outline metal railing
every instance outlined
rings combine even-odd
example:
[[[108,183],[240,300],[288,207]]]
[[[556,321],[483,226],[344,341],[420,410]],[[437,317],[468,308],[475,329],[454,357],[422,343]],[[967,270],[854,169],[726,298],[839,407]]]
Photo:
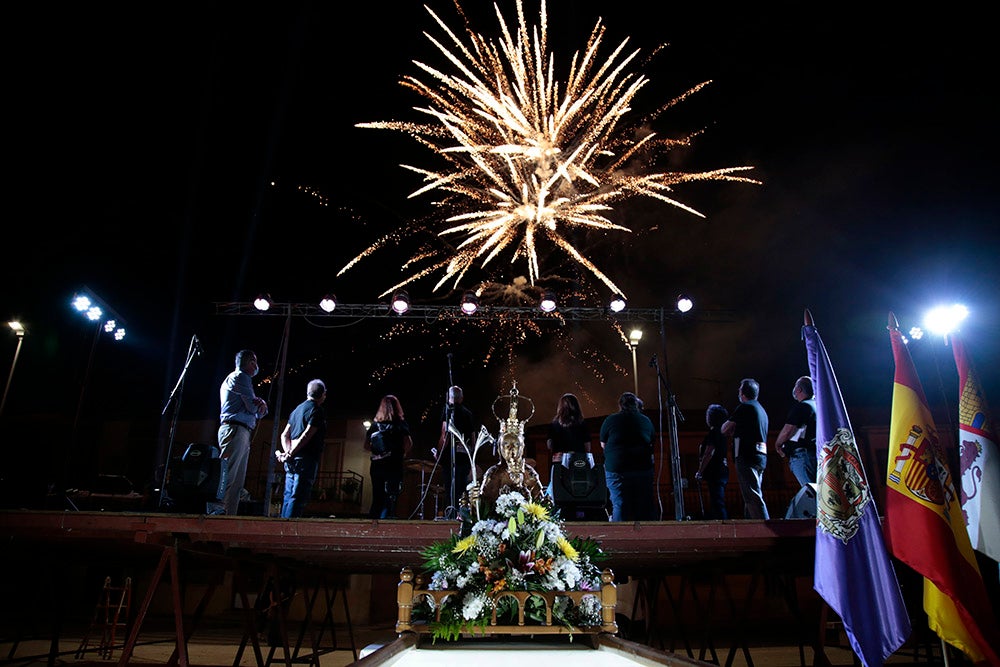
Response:
[[[305,508],[305,516],[360,516],[362,512],[362,500],[364,496],[365,477],[356,472],[348,470],[333,472],[320,472],[313,487],[311,496]],[[277,510],[272,509],[271,516],[277,516],[280,512],[283,496],[285,474],[283,468],[276,468],[272,493],[272,506],[276,505]],[[247,486],[254,498],[264,498],[267,484],[267,474],[260,474],[253,481],[255,489],[250,490],[250,479],[247,480]]]

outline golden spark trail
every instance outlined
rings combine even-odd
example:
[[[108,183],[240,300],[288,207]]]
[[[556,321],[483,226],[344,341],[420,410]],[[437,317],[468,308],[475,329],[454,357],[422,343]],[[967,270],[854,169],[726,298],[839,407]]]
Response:
[[[606,27],[598,19],[582,52],[574,53],[564,82],[556,76],[556,60],[548,45],[548,16],[543,0],[537,26],[528,26],[521,0],[516,0],[517,24],[512,32],[496,4],[494,8],[500,29],[500,38],[489,39],[469,28],[460,36],[430,9],[426,9],[445,37],[439,38],[423,33],[449,65],[449,69],[413,61],[427,79],[407,75],[400,83],[419,94],[427,105],[415,109],[429,118],[424,123],[392,121],[361,123],[356,126],[404,132],[444,161],[440,169],[400,165],[422,177],[423,183],[410,197],[436,192],[445,215],[438,237],[457,236],[458,244],[407,261],[407,276],[380,296],[433,273],[441,272],[435,291],[450,281],[455,289],[471,268],[485,269],[495,259],[508,252],[512,262],[526,261],[529,284],[534,285],[541,275],[541,260],[551,249],[563,252],[616,294],[625,292],[568,239],[589,232],[633,231],[606,218],[618,203],[637,197],[653,198],[698,216],[705,216],[672,196],[675,184],[709,180],[760,183],[740,174],[753,167],[733,167],[697,172],[643,170],[657,155],[690,143],[691,138],[667,139],[650,132],[638,132],[651,118],[629,123],[634,97],[648,82],[647,77],[629,70],[640,51],[627,51],[628,39],[623,40],[606,59],[599,56]],[[340,270],[339,276],[385,243],[384,238],[367,248]],[[654,117],[705,86],[706,81],[658,108]]]

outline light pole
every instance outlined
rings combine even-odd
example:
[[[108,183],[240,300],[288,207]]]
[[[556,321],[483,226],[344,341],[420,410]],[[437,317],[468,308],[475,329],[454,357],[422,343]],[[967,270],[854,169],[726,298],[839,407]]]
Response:
[[[3,413],[19,354],[23,341],[26,332],[21,322],[17,321],[11,321],[7,323],[11,329],[16,335],[18,340],[12,364],[0,406],[0,417]]]
[[[629,346],[631,351],[632,359],[634,387],[634,393],[638,398],[638,382],[636,357],[637,353],[637,347],[643,333],[641,329],[633,329],[629,335]]]

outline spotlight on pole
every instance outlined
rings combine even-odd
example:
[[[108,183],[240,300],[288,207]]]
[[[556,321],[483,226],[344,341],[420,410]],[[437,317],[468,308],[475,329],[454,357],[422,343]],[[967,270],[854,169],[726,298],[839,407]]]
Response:
[[[326,294],[321,300],[319,304],[320,308],[325,312],[330,313],[334,311],[336,307],[336,297],[332,294]]]
[[[468,315],[472,315],[478,310],[479,300],[475,293],[471,291],[467,291],[463,296],[461,304],[461,309],[464,314]]]
[[[619,295],[612,299],[609,305],[610,310],[614,313],[618,313],[622,311],[626,307],[626,303],[625,298]]]
[[[255,298],[253,302],[254,307],[261,311],[266,311],[272,306],[272,301],[270,295],[263,293]]]
[[[928,311],[924,318],[924,325],[931,333],[942,336],[946,336],[952,332],[958,330],[962,321],[967,317],[969,312],[966,306],[959,304],[955,304],[950,306],[938,306]]]
[[[89,321],[100,323],[99,329],[112,335],[117,342],[125,338],[125,325],[121,318],[96,295],[89,288],[85,288],[75,294],[71,303],[73,309],[80,313]]]
[[[540,310],[547,313],[553,312],[557,306],[556,296],[554,292],[550,290],[546,290],[539,304]]]
[[[686,313],[690,311],[693,307],[693,300],[686,294],[683,293],[678,296],[676,304],[677,310],[682,313]]]
[[[636,358],[638,345],[643,333],[641,329],[632,329],[629,334],[629,346],[632,357],[634,391],[634,395],[638,396],[638,386],[637,363]]]
[[[17,337],[18,340],[8,378],[0,405],[0,415],[4,414],[3,413],[14,372],[18,359],[20,350],[26,333],[25,329],[21,322],[16,320],[8,322],[9,327]]]
[[[410,309],[410,301],[407,291],[401,290],[396,292],[392,298],[391,307],[393,311],[400,315],[404,314]]]

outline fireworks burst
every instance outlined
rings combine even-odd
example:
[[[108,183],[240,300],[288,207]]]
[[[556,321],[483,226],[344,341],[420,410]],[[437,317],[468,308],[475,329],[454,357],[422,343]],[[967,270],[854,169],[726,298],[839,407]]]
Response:
[[[432,83],[408,75],[400,83],[421,95],[428,105],[416,109],[430,118],[422,123],[395,121],[360,123],[358,127],[403,131],[444,161],[442,169],[400,165],[422,176],[425,184],[409,197],[437,192],[447,216],[436,236],[456,239],[445,248],[423,248],[406,263],[407,277],[384,292],[381,296],[430,274],[442,274],[433,291],[452,280],[454,289],[472,267],[485,267],[503,253],[511,253],[511,262],[526,261],[529,282],[534,285],[540,276],[539,254],[557,248],[617,294],[625,293],[567,238],[570,234],[632,231],[606,217],[616,204],[635,197],[651,197],[703,218],[702,214],[672,197],[672,187],[683,182],[714,180],[760,183],[740,174],[752,167],[733,167],[701,172],[647,171],[656,157],[676,147],[689,145],[693,135],[678,139],[664,138],[644,129],[650,120],[707,84],[701,84],[662,106],[649,117],[629,122],[632,100],[649,79],[630,70],[640,51],[626,52],[627,38],[605,60],[598,57],[605,29],[598,19],[582,53],[574,53],[564,82],[557,79],[554,54],[549,49],[546,4],[542,0],[538,26],[529,26],[520,0],[516,0],[517,30],[511,31],[497,5],[493,5],[500,26],[500,39],[488,39],[468,28],[463,39],[427,8],[447,39],[424,34],[450,64],[452,72],[414,61]],[[385,244],[389,236],[367,248],[341,270],[341,274]]]

